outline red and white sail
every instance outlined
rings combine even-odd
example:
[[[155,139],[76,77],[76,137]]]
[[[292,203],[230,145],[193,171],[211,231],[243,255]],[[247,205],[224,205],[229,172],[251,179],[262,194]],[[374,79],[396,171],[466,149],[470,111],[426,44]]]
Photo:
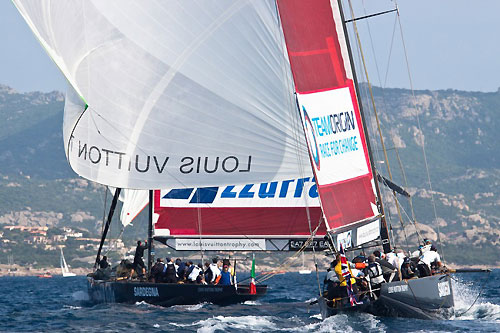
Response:
[[[317,182],[322,208],[331,229],[339,231],[371,220],[379,214],[376,202],[376,195],[366,141],[348,48],[338,1],[322,0],[309,1],[293,0],[278,0],[278,7],[297,94],[297,98],[310,153],[311,162]],[[378,230],[378,221],[376,226],[370,230]],[[362,236],[361,241],[367,240]]]

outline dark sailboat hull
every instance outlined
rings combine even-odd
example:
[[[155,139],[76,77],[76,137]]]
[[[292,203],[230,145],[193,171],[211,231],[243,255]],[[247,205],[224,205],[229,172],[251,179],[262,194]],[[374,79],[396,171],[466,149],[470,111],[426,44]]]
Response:
[[[257,294],[249,294],[249,285],[238,285],[237,289],[233,286],[206,285],[194,284],[178,284],[158,283],[131,281],[126,280],[118,281],[101,281],[88,278],[88,291],[90,300],[95,303],[134,303],[143,301],[150,304],[162,306],[183,305],[187,305],[208,302],[219,305],[226,305],[239,303],[258,299],[267,293],[267,285],[256,285]]]
[[[363,300],[363,304],[352,307],[348,306],[339,308],[332,307],[330,302],[321,296],[318,300],[321,313],[323,319],[342,312],[367,312],[379,316],[406,317],[424,319],[438,319],[449,318],[453,313],[454,302],[452,292],[451,279],[449,275],[437,275],[428,277],[403,281],[399,281],[381,284],[380,297],[374,301],[367,299]]]

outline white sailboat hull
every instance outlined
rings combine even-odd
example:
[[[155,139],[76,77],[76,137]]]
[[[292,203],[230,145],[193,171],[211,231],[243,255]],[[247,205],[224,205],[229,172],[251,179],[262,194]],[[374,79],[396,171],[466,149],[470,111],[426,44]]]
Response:
[[[65,272],[61,275],[64,277],[73,277],[77,275],[74,273],[69,272]]]

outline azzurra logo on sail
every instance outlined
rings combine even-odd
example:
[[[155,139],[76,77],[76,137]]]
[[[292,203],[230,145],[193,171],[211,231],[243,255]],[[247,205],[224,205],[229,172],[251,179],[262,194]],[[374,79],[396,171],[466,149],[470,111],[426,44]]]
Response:
[[[302,197],[305,189],[309,198],[318,198],[317,187],[312,177],[306,177],[293,180],[275,181],[275,182],[255,184],[247,184],[243,186],[236,186],[232,185],[223,187],[213,187],[193,188],[173,189],[168,191],[162,198],[165,199],[190,200],[189,203],[198,204],[202,203],[207,204],[213,203],[217,198],[224,199],[251,199],[256,198],[263,199],[270,198],[283,199],[292,197],[297,198]],[[306,182],[312,182],[312,185],[307,189]]]

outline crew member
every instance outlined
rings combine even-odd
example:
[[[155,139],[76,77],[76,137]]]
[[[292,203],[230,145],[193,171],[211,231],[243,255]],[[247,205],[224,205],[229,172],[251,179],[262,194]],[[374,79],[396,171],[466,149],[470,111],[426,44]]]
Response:
[[[336,263],[335,261],[330,264],[330,268],[327,269],[327,274],[324,280],[324,284],[327,290],[327,298],[328,300],[332,300],[336,298],[342,298],[342,291],[340,288],[340,281],[334,269]]]
[[[221,277],[218,283],[220,285],[231,285],[231,274],[229,271],[229,266],[224,264],[223,269],[220,274]]]
[[[195,266],[194,265],[192,261],[188,261],[186,265],[184,276],[186,281],[189,282],[189,277],[193,270]]]
[[[148,246],[147,245],[147,240],[143,246],[141,241],[137,241],[137,246],[135,251],[134,260],[134,264],[133,262],[134,268],[131,272],[130,279],[133,275],[135,270],[139,276],[145,276],[146,274],[146,267],[143,260],[144,250],[146,250]],[[139,269],[141,269],[142,274],[139,273]]]
[[[201,264],[195,265],[193,263],[191,271],[188,276],[188,282],[193,283],[195,283],[196,282],[198,277],[202,271],[201,267],[200,269]]]
[[[348,295],[347,292],[347,282],[345,278],[342,274],[341,260],[341,256],[339,252],[336,256],[336,263],[334,269],[335,272],[340,282],[341,293],[342,297],[346,297]],[[358,291],[356,284],[356,280],[353,275],[350,267],[350,263],[348,261],[347,265],[351,276],[350,280],[353,292],[357,295]]]
[[[380,288],[382,283],[386,282],[383,275],[383,271],[381,265],[376,261],[376,257],[374,255],[370,255],[368,258],[368,267],[366,268],[369,279],[370,284],[372,290],[376,290],[374,292],[378,297],[380,294]]]
[[[383,274],[384,279],[388,282],[391,282],[396,275],[397,270],[395,266],[394,266],[385,259],[385,254],[381,253],[381,252],[377,250],[372,253],[375,257],[375,261],[381,266]]]
[[[406,257],[403,262],[401,269],[401,274],[403,279],[410,279],[416,276],[417,272],[417,270],[414,263],[410,258]]]
[[[167,258],[167,262],[164,268],[163,273],[164,271],[165,281],[167,283],[176,283],[177,281],[177,273],[175,267],[175,263],[174,265],[173,259]]]
[[[103,256],[101,260],[98,261],[99,268],[104,269],[108,268],[110,266],[108,262],[107,261],[107,256]]]
[[[163,276],[164,264],[161,258],[157,258],[156,262],[151,269],[151,274],[153,281],[154,282],[158,283],[162,282],[163,278]]]
[[[432,269],[431,271],[432,266],[435,266],[438,270],[441,266],[441,262],[439,254],[437,253],[437,249],[433,246],[432,245],[430,251],[425,252],[421,255],[420,260],[417,266],[419,272],[419,276],[422,277],[428,276],[432,275]]]
[[[210,281],[206,281],[207,283],[214,284],[221,272],[217,265],[218,261],[217,258],[213,258],[212,260],[212,264],[210,264],[210,267],[209,267],[212,272],[212,277]]]

